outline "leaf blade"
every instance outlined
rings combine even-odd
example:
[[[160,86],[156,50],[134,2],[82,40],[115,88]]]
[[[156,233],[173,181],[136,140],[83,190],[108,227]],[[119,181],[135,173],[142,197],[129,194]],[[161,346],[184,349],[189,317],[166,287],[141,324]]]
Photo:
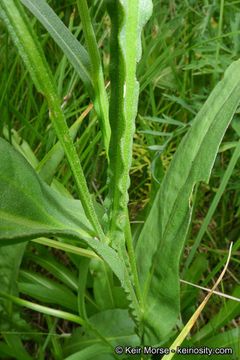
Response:
[[[0,246],[21,242],[36,238],[42,235],[50,236],[57,235],[85,242],[89,246],[109,265],[121,282],[124,282],[124,270],[121,262],[115,251],[95,238],[95,233],[84,212],[80,201],[67,198],[60,195],[42,181],[24,157],[14,149],[4,140],[0,138],[0,156],[1,160],[0,173],[0,186],[1,190],[0,197]],[[7,173],[10,181],[6,183],[6,175]]]
[[[215,88],[197,116],[191,128],[182,141],[161,184],[149,216],[144,226],[136,248],[137,261],[141,286],[144,293],[145,308],[144,312],[145,330],[145,341],[157,342],[166,336],[174,325],[179,311],[179,278],[178,271],[180,256],[183,246],[191,215],[190,198],[194,186],[199,180],[208,182],[214,161],[222,138],[240,100],[240,83],[239,79],[240,71],[240,62],[236,60],[227,70],[223,79]]]
[[[55,13],[52,9],[45,1],[41,0],[38,1],[20,0],[22,4],[30,10],[48,31],[55,41],[63,51],[75,69],[85,85],[89,92],[90,97],[94,100],[92,81],[90,75],[90,62],[88,54],[85,49],[71,33],[64,24]]]

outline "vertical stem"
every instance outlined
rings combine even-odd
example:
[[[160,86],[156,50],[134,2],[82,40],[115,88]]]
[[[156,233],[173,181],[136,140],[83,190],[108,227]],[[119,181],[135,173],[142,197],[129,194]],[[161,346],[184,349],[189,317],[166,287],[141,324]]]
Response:
[[[97,100],[98,100],[94,106],[98,106],[100,111],[101,117],[100,121],[103,138],[106,151],[108,158],[108,151],[111,131],[109,121],[109,113],[108,115],[109,108],[107,95],[105,87],[103,73],[102,69],[101,60],[95,36],[90,17],[86,0],[77,0],[77,3],[82,24],[82,26],[87,45],[89,55],[91,63],[92,77]]]

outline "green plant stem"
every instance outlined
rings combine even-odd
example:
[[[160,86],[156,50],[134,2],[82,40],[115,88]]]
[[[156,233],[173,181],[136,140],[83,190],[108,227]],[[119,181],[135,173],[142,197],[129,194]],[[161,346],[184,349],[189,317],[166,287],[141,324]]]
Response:
[[[68,244],[53,240],[41,237],[42,238],[35,239],[31,241],[42,245],[43,245],[62,250],[66,252],[72,253],[78,255],[89,258],[94,258],[99,260],[102,261],[102,259],[92,251],[90,250],[84,249]]]
[[[57,100],[49,96],[50,118],[55,128],[57,135],[66,155],[74,176],[78,190],[79,196],[86,214],[97,233],[101,241],[106,242],[106,239],[102,229],[95,211],[89,191],[87,185],[83,170],[81,166],[80,161],[72,140],[70,133],[63,115],[61,107]]]
[[[37,304],[8,294],[1,291],[0,292],[0,296],[7,299],[11,300],[14,303],[20,306],[26,307],[35,311],[37,311],[41,313],[70,321],[78,324],[83,326],[91,331],[106,345],[112,349],[112,345],[94,328],[90,325],[90,323],[79,316],[74,314],[56,309],[51,308]]]
[[[181,275],[183,277],[191,262],[203,237],[206,230],[219,202],[221,198],[235,166],[240,156],[240,140],[239,140],[231,159],[227,169],[225,172],[218,190],[214,198],[208,211],[207,215],[204,220],[200,230],[195,241],[194,242],[193,246],[184,266],[184,268]]]
[[[94,88],[97,101],[94,106],[99,106],[99,112],[97,112],[101,114],[100,122],[101,128],[103,134],[103,138],[107,156],[108,159],[108,152],[111,132],[110,128],[109,119],[109,107],[107,95],[105,87],[102,67],[101,60],[98,48],[88,9],[87,0],[77,0],[77,3],[82,24],[82,26],[87,45],[89,55],[91,64],[91,69]]]

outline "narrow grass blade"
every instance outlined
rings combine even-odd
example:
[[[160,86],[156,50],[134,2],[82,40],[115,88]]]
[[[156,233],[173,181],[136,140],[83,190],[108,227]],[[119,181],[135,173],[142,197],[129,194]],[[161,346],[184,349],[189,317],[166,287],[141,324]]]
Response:
[[[77,313],[77,296],[70,290],[64,285],[60,284],[56,281],[39,274],[25,270],[21,270],[18,282],[19,286],[19,293],[29,296],[42,303],[57,305],[61,307],[74,312]]]
[[[41,256],[36,255],[31,252],[27,252],[25,256],[26,259],[31,261],[40,266],[59,280],[63,283],[69,288],[74,291],[77,291],[78,287],[78,281],[76,276],[71,270],[61,263],[55,259],[55,257],[47,253],[47,252],[48,251],[44,252],[44,256],[39,257]]]
[[[196,332],[192,338],[192,341],[197,343],[202,342],[202,343],[208,340],[212,336],[213,332],[217,333],[221,328],[226,327],[230,324],[233,319],[237,319],[239,315],[240,311],[240,306],[239,302],[234,299],[240,299],[240,287],[238,284],[234,289],[232,293],[232,299],[230,299],[224,303],[215,316],[210,319],[208,323],[203,326],[200,330]]]
[[[25,244],[19,244],[15,246],[0,247],[0,290],[12,295],[18,296],[18,291],[19,289],[17,283],[19,272],[20,267],[22,260],[25,248]],[[21,313],[18,308],[14,305],[10,299],[5,299],[0,302],[0,332],[4,329],[8,329],[13,327],[24,326],[28,329],[28,325],[25,322],[21,316]],[[18,353],[18,355],[15,355],[17,359],[21,360],[25,359],[30,360],[32,359],[28,353],[25,349],[22,343],[21,336],[18,334],[5,334],[1,334],[9,346],[10,349]]]
[[[59,18],[45,0],[20,0],[22,4],[28,8],[36,17],[42,24],[47,30],[62,50],[67,57],[70,62],[73,66],[83,82],[87,89],[92,100],[94,101],[94,93],[92,81],[90,74],[90,60],[87,52],[83,46],[79,42],[72,34],[69,30]]]

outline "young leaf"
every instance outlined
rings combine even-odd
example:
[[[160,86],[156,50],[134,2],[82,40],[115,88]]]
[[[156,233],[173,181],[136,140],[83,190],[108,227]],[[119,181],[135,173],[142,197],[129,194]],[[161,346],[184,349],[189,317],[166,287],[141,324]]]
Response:
[[[139,87],[136,77],[136,64],[141,55],[141,39],[140,39],[142,28],[150,16],[152,7],[151,0],[135,0],[123,1],[107,0],[108,10],[111,20],[111,39],[110,46],[111,58],[110,69],[111,91],[110,109],[109,113],[111,130],[111,138],[109,152],[110,161],[109,180],[109,194],[107,202],[109,209],[110,229],[109,227],[110,239],[115,245],[123,235],[124,226],[128,222],[127,215],[128,192],[129,182],[129,170],[131,165],[132,155],[132,142],[135,126],[135,118],[137,110]]]
[[[228,68],[222,81],[217,85],[196,117],[192,127],[182,141],[172,161],[162,182],[150,213],[140,235],[136,250],[140,282],[143,293],[144,303],[144,312],[143,321],[145,328],[144,343],[157,343],[168,334],[176,322],[179,312],[179,261],[191,215],[190,198],[195,184],[200,181],[208,182],[213,165],[221,140],[232,117],[240,101],[240,61],[236,61]]]

